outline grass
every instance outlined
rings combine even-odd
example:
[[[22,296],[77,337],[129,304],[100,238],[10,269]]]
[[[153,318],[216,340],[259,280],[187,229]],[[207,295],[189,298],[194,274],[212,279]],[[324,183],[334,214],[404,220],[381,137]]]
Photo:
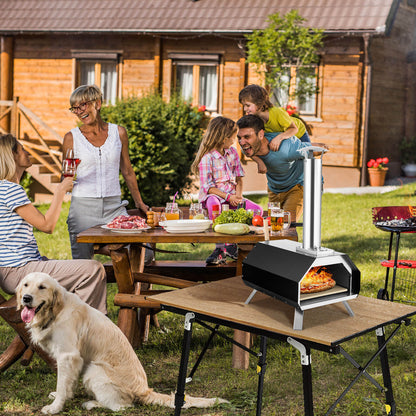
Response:
[[[376,297],[378,289],[384,287],[385,269],[378,263],[387,256],[389,234],[376,229],[372,224],[371,206],[415,205],[416,184],[411,184],[389,193],[358,195],[324,194],[322,205],[322,245],[347,254],[361,271],[361,296]],[[251,356],[249,371],[231,369],[232,347],[218,336],[202,362],[191,384],[187,386],[187,393],[192,395],[219,396],[227,399],[232,403],[211,409],[190,409],[182,411],[183,415],[219,416],[230,415],[255,415],[257,383],[256,359]],[[263,401],[263,415],[295,416],[304,414],[303,407],[302,379],[299,353],[286,343],[270,340],[269,344]],[[48,392],[55,390],[56,376],[48,367],[36,357],[27,368],[17,363],[0,375],[0,415],[38,415],[42,406],[49,403]],[[149,385],[158,391],[168,393],[175,390],[178,373],[183,329],[183,318],[163,311],[158,316],[161,327],[159,331],[152,328],[149,342],[136,352],[148,374]],[[391,374],[398,415],[411,416],[416,415],[416,357],[414,351],[416,340],[416,330],[414,324],[400,330],[388,347]],[[316,415],[322,415],[345,388],[358,371],[340,355],[332,355],[313,350],[312,355],[314,408]],[[384,395],[362,377],[335,409],[333,415],[352,416],[365,415],[372,416],[385,415]],[[86,394],[80,384],[73,399],[68,401],[62,414],[72,416],[87,415],[140,415],[165,416],[173,411],[156,406],[137,406],[124,412],[114,413],[102,409],[86,412],[82,410],[81,403],[86,400]],[[68,209],[65,204],[59,225],[52,237],[41,233],[36,234],[42,254],[52,258],[70,258],[69,244],[65,221]],[[373,355],[376,342],[374,333],[348,342],[343,346],[361,365]],[[204,259],[211,249],[211,245],[176,245],[173,249],[184,251],[183,258]],[[400,251],[400,258],[415,259],[416,234],[402,235]],[[195,324],[190,363],[192,365],[209,332]],[[0,352],[5,349],[15,334],[4,322],[0,321]],[[375,360],[368,371],[382,384],[382,376],[379,360]],[[116,289],[114,285],[109,285],[108,297],[110,306]],[[110,316],[114,321],[118,313],[116,308],[110,307]],[[168,258],[169,254],[159,253],[160,257]],[[223,329],[227,334],[232,335],[231,330]],[[399,285],[395,295],[400,296]],[[261,204],[266,202],[262,197]]]

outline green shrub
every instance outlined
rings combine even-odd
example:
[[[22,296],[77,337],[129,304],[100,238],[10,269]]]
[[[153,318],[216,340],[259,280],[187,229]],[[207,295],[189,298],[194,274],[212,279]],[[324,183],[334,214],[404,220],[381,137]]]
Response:
[[[164,205],[177,191],[181,192],[189,186],[191,182],[189,175],[191,165],[200,142],[207,120],[205,113],[187,103],[180,98],[175,96],[167,104],[157,93],[151,93],[141,98],[132,97],[118,102],[113,106],[103,107],[101,111],[103,120],[126,127],[129,139],[129,152],[132,165],[137,177],[141,194],[145,203],[151,206]],[[133,202],[123,178],[120,178],[122,189],[122,198]]]
[[[404,137],[400,144],[400,148],[402,163],[403,165],[416,163],[416,136],[411,136],[413,137],[407,137],[409,138]]]

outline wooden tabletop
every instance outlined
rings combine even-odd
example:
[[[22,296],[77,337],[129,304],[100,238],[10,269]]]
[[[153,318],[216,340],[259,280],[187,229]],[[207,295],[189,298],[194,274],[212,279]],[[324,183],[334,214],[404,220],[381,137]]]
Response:
[[[97,226],[88,229],[78,234],[77,241],[81,243],[109,244],[126,243],[220,243],[252,244],[264,240],[264,234],[259,234],[231,235],[222,234],[214,232],[211,229],[207,231],[199,233],[169,233],[161,228],[155,228],[141,232],[135,231],[127,233],[114,231],[102,228],[101,226]],[[271,240],[286,239],[297,241],[298,239],[296,228],[291,228],[282,231],[280,235],[269,236]]]
[[[359,335],[416,314],[416,308],[412,306],[361,296],[348,302],[354,313],[354,317],[349,316],[343,304],[339,303],[311,309],[304,312],[303,330],[293,330],[294,308],[280,301],[258,292],[247,306],[245,302],[252,289],[245,285],[240,276],[227,279],[153,296],[151,298],[158,301],[163,305],[167,305],[185,311],[189,311],[243,325],[328,346],[335,346]]]

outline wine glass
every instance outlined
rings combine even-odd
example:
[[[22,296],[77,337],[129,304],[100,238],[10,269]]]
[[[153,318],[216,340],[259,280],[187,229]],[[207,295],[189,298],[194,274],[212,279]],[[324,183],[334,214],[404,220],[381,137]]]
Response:
[[[75,162],[70,159],[64,159],[62,165],[62,174],[63,178],[70,177],[76,178],[76,169],[77,167]],[[72,194],[69,192],[67,192],[67,195]],[[74,179],[73,183],[75,184],[76,182]]]
[[[75,157],[74,154],[74,152],[72,148],[68,148],[65,155],[65,160],[66,160],[70,163],[76,164],[75,165],[75,167],[76,169],[81,161],[80,159]]]

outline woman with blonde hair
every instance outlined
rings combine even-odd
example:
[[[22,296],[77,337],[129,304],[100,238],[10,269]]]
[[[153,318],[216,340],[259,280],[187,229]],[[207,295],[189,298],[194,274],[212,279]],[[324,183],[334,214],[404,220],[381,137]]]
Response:
[[[119,215],[128,215],[126,209],[128,202],[121,200],[121,191],[119,179],[120,171],[123,176],[134,201],[136,208],[145,216],[148,207],[143,201],[139,190],[135,172],[132,167],[129,155],[129,146],[127,133],[125,128],[102,120],[100,113],[103,102],[102,91],[95,85],[82,85],[73,91],[70,97],[70,111],[77,116],[82,125],[74,128],[64,136],[63,147],[63,155],[71,148],[75,158],[81,160],[77,170],[77,180],[72,193],[71,204],[67,222],[73,258],[94,258],[93,244],[77,243],[77,234],[91,227],[108,223]],[[150,250],[146,250],[146,263],[152,260],[154,253]]]
[[[233,145],[237,132],[237,125],[233,120],[220,116],[211,120],[204,135],[191,169],[195,175],[200,177],[200,189],[198,199],[208,211],[209,218],[212,219],[213,206],[218,206],[218,212],[221,213],[223,204],[228,204],[231,209],[236,209],[240,204],[247,209],[256,210],[262,215],[262,207],[242,197],[244,171],[238,154]],[[237,246],[233,244],[217,244],[216,248],[206,261],[210,264],[218,264],[224,262],[228,256],[235,260],[237,259]]]
[[[40,255],[37,243],[33,231],[34,226],[41,232],[52,233],[59,218],[63,200],[66,193],[73,188],[73,178],[68,177],[58,184],[48,211],[43,215],[31,202],[19,182],[25,170],[31,166],[29,155],[13,135],[9,134],[0,134],[0,287],[7,293],[12,294],[22,279],[31,272],[43,272],[50,275],[69,291],[75,293],[84,301],[102,312],[106,314],[106,285],[105,270],[101,263],[93,260],[48,260]]]

